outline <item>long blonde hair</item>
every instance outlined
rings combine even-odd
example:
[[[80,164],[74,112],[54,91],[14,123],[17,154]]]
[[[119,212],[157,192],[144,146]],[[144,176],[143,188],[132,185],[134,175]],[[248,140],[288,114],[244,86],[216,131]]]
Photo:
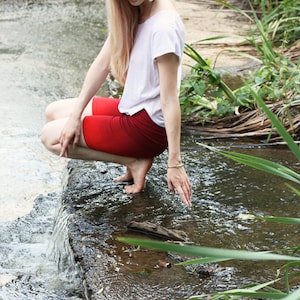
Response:
[[[124,84],[126,79],[129,63],[130,55],[134,42],[139,20],[139,7],[130,5],[127,0],[106,0],[107,10],[108,27],[110,32],[111,60],[111,70],[114,77],[122,84]]]

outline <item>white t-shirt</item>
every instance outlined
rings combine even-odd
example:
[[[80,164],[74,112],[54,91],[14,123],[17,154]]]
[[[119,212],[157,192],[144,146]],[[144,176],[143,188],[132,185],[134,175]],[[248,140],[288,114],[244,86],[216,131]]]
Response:
[[[175,11],[169,10],[162,10],[148,19],[143,23],[139,25],[134,45],[131,54],[129,67],[125,85],[119,106],[120,112],[130,115],[133,115],[143,109],[145,109],[153,121],[159,126],[164,127],[164,122],[161,108],[159,76],[156,58],[168,53],[173,53],[177,55],[180,61],[183,54],[185,33],[183,24],[179,16]],[[179,65],[178,72],[178,93],[180,88],[181,76],[181,69]]]

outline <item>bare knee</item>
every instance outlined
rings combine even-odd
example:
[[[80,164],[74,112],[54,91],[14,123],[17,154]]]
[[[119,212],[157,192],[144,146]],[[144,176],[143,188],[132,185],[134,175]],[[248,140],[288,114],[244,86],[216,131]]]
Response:
[[[59,119],[68,117],[70,114],[74,106],[74,104],[76,100],[75,98],[71,98],[71,99],[58,100],[53,102],[48,105],[45,111],[46,122],[48,122]]]
[[[45,113],[46,122],[51,122],[49,121],[55,120],[56,116],[55,118],[56,112],[56,102],[54,102],[50,103],[46,108]]]
[[[49,136],[48,124],[46,124],[42,129],[40,139],[43,145],[49,150],[51,149],[51,144]]]
[[[53,132],[51,128],[51,123],[47,123],[42,129],[40,139],[42,143],[45,147],[47,149],[51,152],[57,155],[59,155],[60,151],[59,149],[60,147],[60,143],[59,145],[58,139],[53,136]]]

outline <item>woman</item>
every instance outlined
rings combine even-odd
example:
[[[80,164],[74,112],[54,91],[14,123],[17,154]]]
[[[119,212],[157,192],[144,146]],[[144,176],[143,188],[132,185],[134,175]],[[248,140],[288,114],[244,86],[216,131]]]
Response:
[[[126,173],[114,180],[117,182],[133,180],[133,184],[125,187],[126,193],[137,193],[142,191],[145,185],[146,175],[153,162],[153,158],[161,153],[168,147],[168,162],[167,177],[169,190],[174,194],[176,189],[185,205],[191,205],[191,185],[181,160],[180,147],[180,131],[181,119],[178,92],[180,81],[180,63],[184,45],[184,32],[183,25],[173,5],[171,0],[107,0],[108,23],[110,32],[100,52],[89,69],[78,98],[66,100],[57,101],[49,105],[46,110],[46,118],[47,122],[43,129],[41,138],[43,143],[51,152],[64,157],[87,160],[95,160],[118,163],[126,166]],[[94,96],[106,79],[110,71],[124,87],[123,94],[121,100],[101,98]]]

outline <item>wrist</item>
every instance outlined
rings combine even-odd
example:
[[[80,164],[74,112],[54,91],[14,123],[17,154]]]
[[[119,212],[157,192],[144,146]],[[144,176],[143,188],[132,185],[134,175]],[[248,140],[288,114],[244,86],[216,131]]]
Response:
[[[80,110],[75,109],[71,112],[70,116],[71,118],[76,119],[81,119],[81,116],[82,114]]]
[[[175,169],[173,168],[178,169],[179,169],[183,167],[184,167],[183,163],[179,162],[181,163],[178,163],[174,165],[168,165],[168,167],[166,168],[171,169]]]
[[[176,168],[178,169],[183,167],[183,165],[180,155],[174,155],[173,157],[169,157],[168,162],[167,168],[169,169]]]
[[[176,151],[178,152],[174,152],[170,153],[169,151],[168,160],[168,164],[169,166],[179,164],[183,163],[182,162],[181,156],[180,152]]]

